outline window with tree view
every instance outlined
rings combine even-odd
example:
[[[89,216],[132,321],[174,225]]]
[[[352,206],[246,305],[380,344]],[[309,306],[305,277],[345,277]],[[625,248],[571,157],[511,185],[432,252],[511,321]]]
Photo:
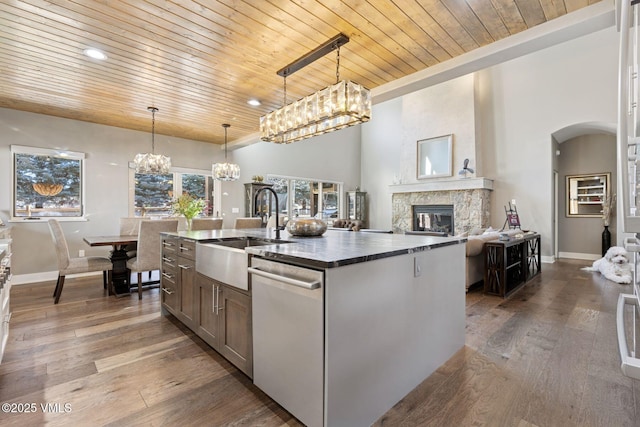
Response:
[[[272,184],[274,191],[278,194],[278,198],[280,203],[279,212],[292,217],[309,217],[320,218],[330,223],[335,219],[340,217],[341,205],[342,183],[322,181],[300,178],[292,178],[273,175],[267,175],[267,183]]]
[[[31,147],[11,146],[13,161],[13,197],[12,218],[23,219],[45,217],[67,217],[74,218],[83,217],[83,169],[84,153],[53,150]]]
[[[211,216],[213,212],[213,181],[211,177],[204,174],[175,172],[168,174],[134,174],[134,216],[166,216],[171,215],[171,206],[173,200],[183,193],[189,193],[197,198],[205,200],[207,204],[201,216]]]

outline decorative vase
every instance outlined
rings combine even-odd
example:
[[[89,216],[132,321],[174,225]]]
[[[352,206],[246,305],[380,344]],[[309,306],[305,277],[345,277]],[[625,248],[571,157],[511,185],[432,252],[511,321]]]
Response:
[[[191,231],[192,227],[192,218],[185,217],[186,219],[186,231]]]
[[[604,256],[607,251],[611,246],[611,234],[608,228],[608,225],[605,225],[602,234],[602,254],[603,258]]]

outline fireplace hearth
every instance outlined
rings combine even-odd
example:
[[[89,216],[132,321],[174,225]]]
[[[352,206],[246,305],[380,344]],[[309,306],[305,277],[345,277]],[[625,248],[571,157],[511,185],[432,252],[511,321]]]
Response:
[[[443,233],[450,235],[455,235],[454,220],[454,212],[453,205],[412,205],[413,215],[413,231],[427,231]]]

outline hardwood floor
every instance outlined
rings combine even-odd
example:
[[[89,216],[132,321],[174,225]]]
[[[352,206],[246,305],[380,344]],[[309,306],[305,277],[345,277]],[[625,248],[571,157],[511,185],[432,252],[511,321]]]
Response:
[[[128,426],[133,425],[230,425],[265,426],[300,425],[296,420],[252,384],[250,380],[173,318],[160,316],[158,289],[146,291],[141,302],[136,296],[121,298],[105,297],[100,277],[67,280],[59,305],[54,305],[51,296],[55,283],[13,286],[11,298],[12,312],[9,343],[0,368],[0,402],[7,402],[24,412],[26,404],[35,404],[31,413],[0,413],[0,425]],[[479,425],[502,426],[640,426],[640,382],[621,375],[615,325],[615,312],[618,293],[630,291],[630,286],[621,286],[602,279],[599,274],[580,271],[585,262],[563,261],[543,265],[543,273],[507,300],[472,290],[467,296],[467,323],[466,346],[380,419],[376,426],[462,426]]]

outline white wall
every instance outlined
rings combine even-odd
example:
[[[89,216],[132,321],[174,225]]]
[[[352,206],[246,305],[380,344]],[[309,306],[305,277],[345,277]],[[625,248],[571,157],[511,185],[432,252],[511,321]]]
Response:
[[[262,142],[238,149],[233,152],[235,161],[241,166],[241,176],[239,182],[223,183],[223,191],[229,195],[223,195],[223,212],[226,223],[232,224],[236,216],[244,216],[244,206],[243,183],[251,182],[251,176],[258,175],[276,174],[287,176],[308,178],[342,182],[346,191],[354,189],[360,184],[360,176],[361,126],[356,126],[289,144],[278,144]],[[231,212],[231,207],[237,207],[240,211],[239,215]]]
[[[10,144],[47,148],[57,148],[86,153],[86,194],[85,205],[88,222],[62,222],[72,256],[77,256],[80,249],[86,250],[86,255],[105,255],[109,250],[105,248],[90,248],[82,240],[83,236],[117,234],[119,230],[119,217],[128,215],[128,164],[138,152],[147,152],[151,150],[151,134],[119,128],[8,109],[0,108],[0,199],[0,217],[12,230],[14,256],[12,260],[13,272],[18,275],[57,271],[57,262],[47,223],[8,223],[11,210],[11,161]],[[210,170],[212,163],[223,159],[224,155],[217,145],[170,137],[156,134],[156,152],[171,156],[173,166]]]
[[[482,96],[480,112],[483,125],[484,163],[486,174],[495,180],[492,198],[492,215],[494,226],[501,226],[504,218],[504,205],[515,198],[523,227],[537,231],[542,235],[542,255],[552,256],[553,177],[552,158],[554,151],[551,134],[574,123],[597,122],[616,122],[617,65],[618,35],[613,27],[593,34],[516,59],[480,72],[479,77]]]
[[[408,149],[418,139],[448,133],[457,134],[475,129],[479,141],[477,162],[481,167],[477,174],[495,180],[492,195],[492,225],[500,228],[505,220],[504,205],[515,198],[523,227],[537,231],[542,234],[542,252],[546,257],[552,255],[553,177],[552,156],[554,151],[551,134],[574,123],[616,122],[617,60],[618,41],[615,26],[607,29],[477,72],[474,95],[469,96],[468,84],[475,81],[470,75],[404,96],[402,101],[392,100],[374,106],[372,121],[363,127],[362,158],[362,187],[370,192],[370,197],[385,206],[371,206],[371,227],[388,228],[391,223],[391,199],[389,188],[394,176],[401,174],[409,180],[414,176],[415,158],[410,156]],[[467,103],[452,115],[452,99]],[[468,155],[456,152],[454,156],[454,169]],[[390,142],[389,133],[397,135]],[[396,152],[389,148],[392,143]]]
[[[363,190],[371,189],[369,200],[369,208],[371,212],[371,228],[392,229],[390,184],[414,184],[420,182],[417,178],[417,141],[446,135],[453,134],[453,176],[445,178],[427,179],[431,182],[446,179],[457,179],[457,172],[461,167],[464,159],[469,158],[471,167],[476,168],[476,138],[474,104],[474,75],[468,75],[373,106],[372,120],[362,128],[362,184]]]

